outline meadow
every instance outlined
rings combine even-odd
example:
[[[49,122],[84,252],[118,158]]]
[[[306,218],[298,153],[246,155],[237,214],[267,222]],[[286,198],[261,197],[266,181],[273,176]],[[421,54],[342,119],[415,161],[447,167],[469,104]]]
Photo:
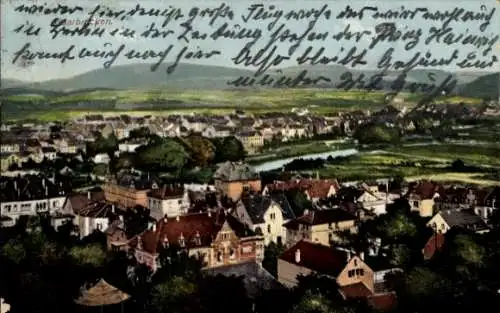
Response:
[[[493,185],[500,185],[499,181],[491,174],[500,171],[500,145],[478,146],[454,145],[426,145],[424,146],[408,146],[391,148],[381,151],[362,152],[358,155],[329,163],[320,173],[325,177],[335,177],[342,181],[351,181],[387,178],[401,176],[410,181],[422,179],[429,179],[437,181],[456,182],[470,184]],[[451,168],[451,164],[458,159],[464,161],[465,165],[471,167],[476,167],[478,171],[463,171],[458,172]]]
[[[15,95],[2,97],[4,118],[13,119],[29,118],[47,121],[69,119],[88,114],[94,114],[115,115],[119,114],[142,115],[162,115],[191,113],[195,112],[201,114],[227,114],[237,109],[244,110],[251,113],[282,112],[289,112],[294,108],[306,108],[311,112],[319,114],[333,113],[341,111],[362,110],[377,110],[387,105],[385,92],[371,92],[355,90],[348,91],[324,89],[246,89],[244,90],[104,90],[82,92],[76,92],[58,96],[26,95]],[[392,105],[400,109],[404,107],[410,108],[418,102],[420,95],[400,93]],[[457,97],[447,97],[446,101],[459,103],[464,102],[472,104],[478,103],[478,99]],[[440,98],[436,101],[445,101]]]

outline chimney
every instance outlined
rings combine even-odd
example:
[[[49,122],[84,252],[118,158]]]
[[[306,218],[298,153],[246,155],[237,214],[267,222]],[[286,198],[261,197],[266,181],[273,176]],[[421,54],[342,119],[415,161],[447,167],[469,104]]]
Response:
[[[365,253],[363,252],[362,251],[359,255],[362,261],[363,260],[364,262],[365,258]]]
[[[91,192],[89,191],[88,190],[87,195],[88,200],[91,200]]]
[[[176,216],[176,221],[179,222],[180,220],[180,216],[178,216],[180,215]]]
[[[121,222],[124,222],[124,218],[122,214],[121,216],[120,214],[119,219]]]
[[[351,258],[351,251],[349,251],[351,250],[347,251],[347,256],[348,262]]]
[[[142,239],[139,235],[138,240],[138,241],[137,245],[138,249],[142,250]]]
[[[208,217],[209,217],[213,216],[211,214],[210,208],[208,211]]]
[[[115,206],[113,203],[111,208],[113,215],[115,212]]]
[[[163,219],[164,223],[167,223],[168,222],[168,218],[165,216]]]
[[[156,232],[156,223],[153,223],[152,226],[152,231],[155,232]]]
[[[295,253],[295,261],[296,263],[300,263],[301,259],[301,254],[300,249],[297,249]]]

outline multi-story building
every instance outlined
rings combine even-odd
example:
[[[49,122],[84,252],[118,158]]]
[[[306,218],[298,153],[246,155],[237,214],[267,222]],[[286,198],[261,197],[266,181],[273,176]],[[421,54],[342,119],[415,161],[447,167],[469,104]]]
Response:
[[[159,257],[161,250],[171,247],[176,247],[188,253],[188,255],[198,257],[203,263],[204,267],[208,268],[250,261],[262,262],[264,255],[264,246],[263,237],[257,235],[232,216],[225,213],[221,208],[214,212],[210,211],[203,213],[190,214],[170,218],[166,217],[151,226],[149,230],[132,240],[130,244],[134,250],[137,261],[148,266],[154,271],[161,265]]]
[[[258,152],[264,145],[264,138],[259,132],[255,131],[249,131],[247,132],[241,132],[237,133],[235,137],[239,140],[240,140],[245,150],[246,151],[250,154],[254,154]]]
[[[259,194],[251,194],[244,196],[238,203],[234,215],[242,222],[258,234],[263,235],[266,246],[271,242],[284,244],[286,241],[286,228],[282,226],[289,221],[295,218],[294,214],[287,199],[284,195],[277,195],[263,196]]]
[[[222,194],[230,198],[235,202],[239,200],[244,191],[248,191],[261,192],[261,181],[259,175],[254,171],[252,167],[247,164],[230,162],[225,162],[217,170],[214,175],[215,188]]]
[[[45,177],[32,175],[28,175],[23,177],[0,177],[1,194],[0,215],[5,218],[10,218],[15,222],[21,215],[35,215],[39,213],[47,213],[51,215],[64,210],[67,200],[67,196],[62,184],[56,181],[53,181]]]
[[[308,240],[312,242],[322,244],[328,246],[340,240],[338,232],[346,231],[355,232],[356,230],[356,217],[353,215],[341,209],[326,209],[328,210],[308,211],[304,212],[304,215],[288,222],[284,225],[287,230],[287,245],[292,245],[301,240]]]
[[[184,188],[176,186],[163,186],[162,188],[153,190],[148,193],[148,207],[150,211],[150,217],[156,220],[159,220],[165,217],[174,217],[180,215],[186,214],[190,205],[190,200],[187,192]]]
[[[125,175],[117,179],[105,183],[103,187],[105,200],[109,202],[114,203],[123,208],[133,208],[136,206],[148,207],[149,202],[148,195],[149,192],[154,189],[158,189],[158,186],[156,182],[145,179],[138,179],[132,176]]]

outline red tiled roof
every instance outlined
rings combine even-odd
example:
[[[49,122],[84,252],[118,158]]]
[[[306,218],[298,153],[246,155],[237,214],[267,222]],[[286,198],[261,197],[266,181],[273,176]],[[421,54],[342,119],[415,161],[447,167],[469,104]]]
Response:
[[[333,223],[344,221],[354,220],[357,218],[350,213],[342,209],[329,209],[323,210],[312,211],[285,224],[284,227],[292,229],[297,229],[299,224],[310,225],[317,225]]]
[[[179,244],[179,240],[183,237],[185,242],[185,247],[206,247],[210,245],[226,222],[239,238],[249,237],[255,235],[231,215],[226,215],[222,209],[215,213],[200,213],[190,214],[182,216],[162,219],[157,223],[155,231],[149,230],[143,233],[141,237],[142,241],[142,250],[152,253],[156,253],[157,249],[162,243],[167,241],[170,244]]]
[[[329,247],[321,244],[317,244],[302,240],[284,252],[280,257],[280,259],[292,264],[307,268],[321,274],[331,275],[336,277],[343,270],[347,263],[347,252]],[[298,264],[295,258],[297,250],[300,250],[300,261]]]
[[[343,286],[339,289],[344,298],[348,299],[357,298],[366,298],[372,295],[372,293],[364,283],[360,282],[361,283],[350,284],[352,285]]]
[[[75,213],[80,211],[82,209],[90,204],[91,202],[104,200],[104,193],[102,192],[91,192],[89,200],[88,195],[89,194],[85,194],[81,193],[70,196],[69,199],[71,203],[73,209]]]
[[[395,293],[393,292],[389,292],[391,293],[380,294],[376,294],[368,297],[368,302],[371,306],[377,310],[382,311],[386,311],[394,309],[397,305],[397,297]]]
[[[437,233],[431,236],[425,245],[423,251],[424,259],[428,260],[428,259],[432,258],[436,251],[440,249],[444,244],[445,240],[445,236],[443,234]]]
[[[434,182],[428,181],[420,181],[415,185],[410,188],[409,193],[412,197],[422,199],[432,199],[435,193],[440,191],[443,192],[442,187],[438,184]]]
[[[333,186],[334,187],[336,191],[340,189],[340,185],[338,184],[337,180],[317,180],[312,182],[311,186],[306,189],[307,194],[311,198],[325,198],[327,197],[331,187]]]
[[[297,189],[309,192],[309,196],[315,198],[324,194],[324,198],[327,195],[331,185],[337,190],[340,189],[340,185],[336,179],[325,180],[309,179],[296,179],[298,180],[281,181],[277,181],[271,184],[266,185],[269,191],[286,191],[292,189]],[[325,193],[325,188],[327,188]]]

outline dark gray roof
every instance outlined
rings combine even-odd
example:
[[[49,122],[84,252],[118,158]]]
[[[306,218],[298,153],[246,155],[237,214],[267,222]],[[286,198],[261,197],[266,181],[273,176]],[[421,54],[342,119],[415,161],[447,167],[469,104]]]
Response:
[[[254,299],[262,295],[265,291],[284,288],[283,286],[267,271],[255,262],[254,261],[213,268],[203,270],[206,274],[215,276],[218,275],[222,275],[227,277],[236,276],[236,277],[243,276],[243,280],[247,294],[250,298]]]
[[[253,223],[255,224],[259,224],[264,222],[263,217],[265,213],[270,206],[273,201],[277,203],[281,208],[284,220],[290,220],[295,219],[295,216],[286,197],[280,194],[276,194],[267,196],[263,196],[259,194],[253,194],[242,198],[242,202]]]
[[[453,209],[449,210],[444,210],[439,213],[451,229],[451,227],[457,227],[471,229],[476,231],[486,229],[488,228],[486,224],[482,218],[469,210]]]
[[[235,181],[248,180],[259,179],[259,175],[255,171],[250,165],[243,163],[230,162],[226,162],[221,164],[215,173],[213,178],[225,181]]]
[[[65,189],[62,181],[54,181],[42,175],[27,175],[22,177],[5,177],[3,175],[0,179],[0,197],[1,201],[5,202],[20,201],[39,200],[48,198],[65,196]]]

